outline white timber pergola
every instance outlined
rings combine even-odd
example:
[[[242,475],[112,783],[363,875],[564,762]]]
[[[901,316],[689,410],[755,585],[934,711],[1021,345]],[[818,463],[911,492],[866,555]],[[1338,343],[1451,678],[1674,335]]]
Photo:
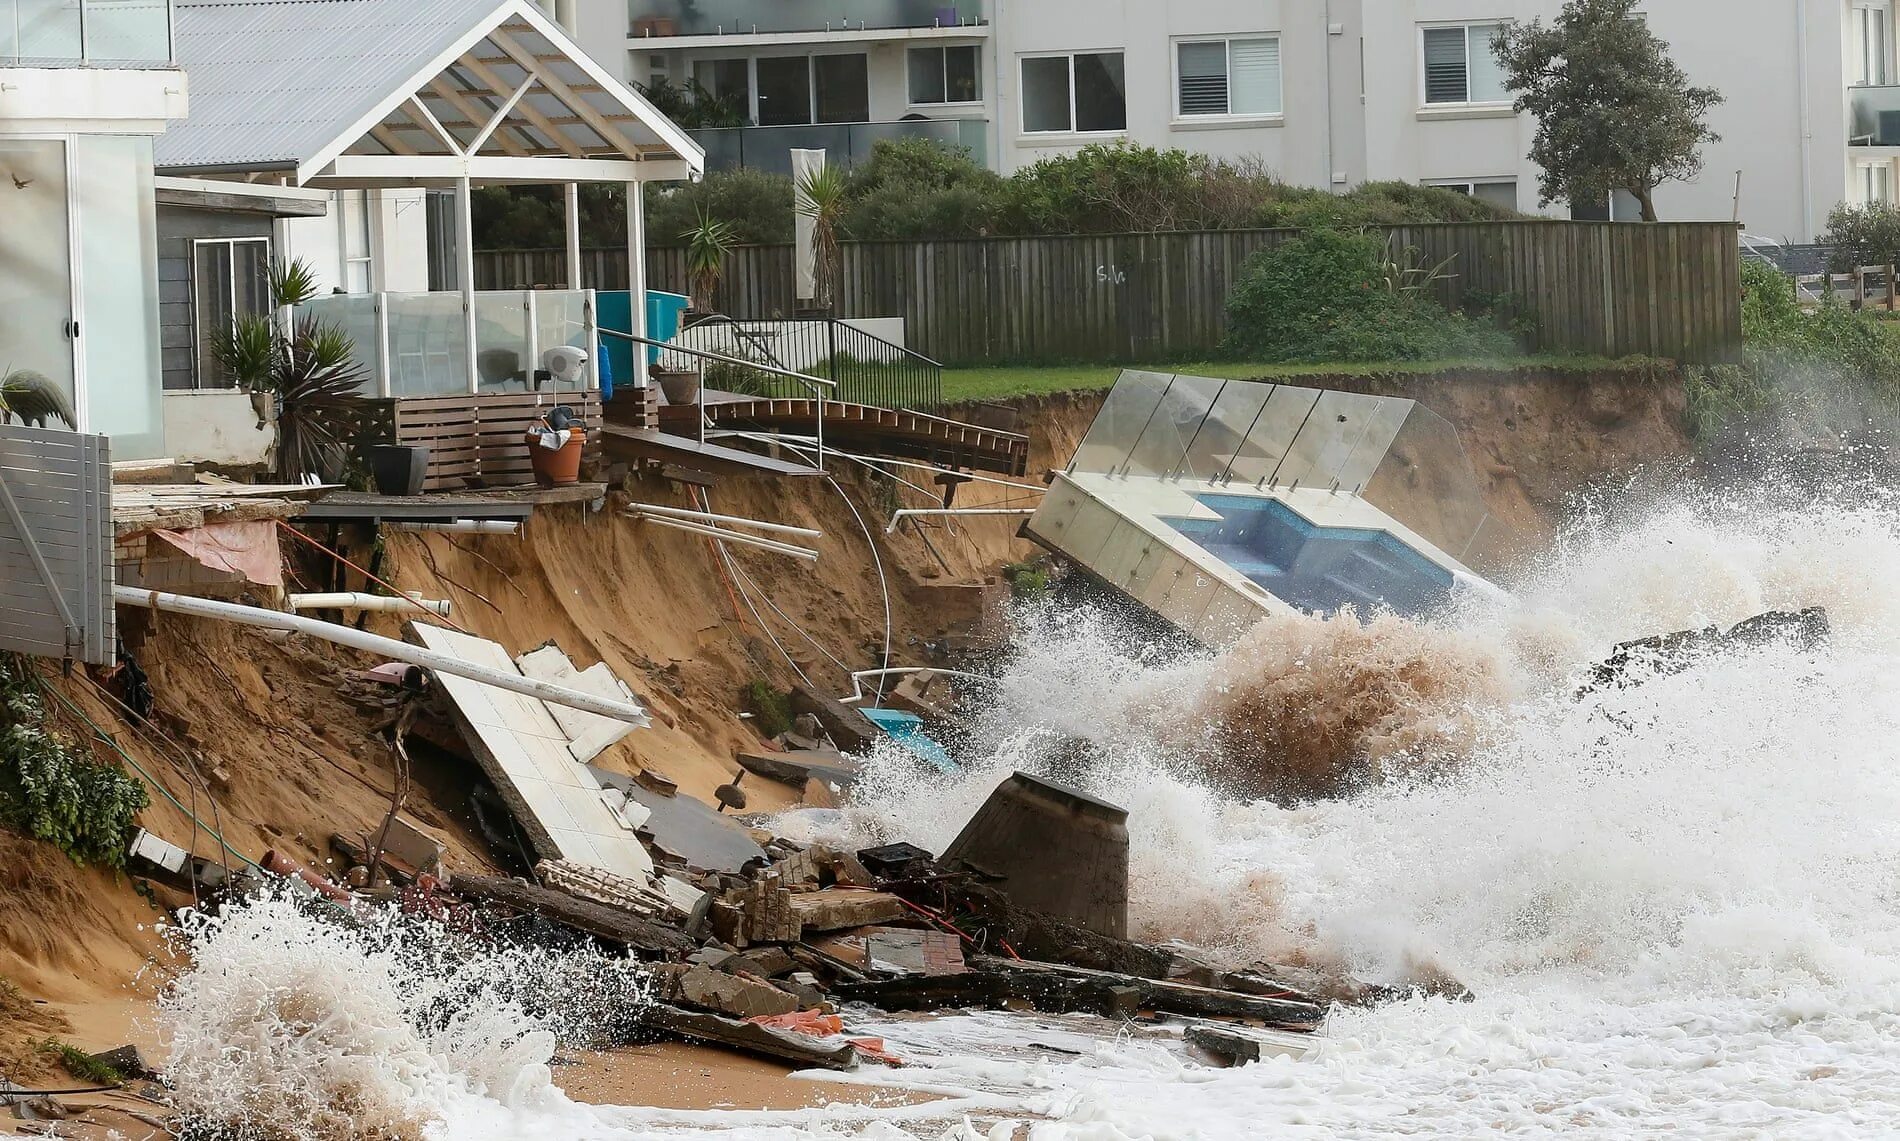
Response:
[[[155,165],[162,174],[328,189],[454,188],[456,205],[456,279],[463,298],[471,373],[476,352],[471,198],[474,185],[563,185],[569,288],[581,288],[578,188],[584,182],[622,183],[627,189],[629,271],[634,334],[645,336],[644,183],[697,179],[703,171],[703,151],[687,134],[583,52],[532,0],[176,0],[176,52],[191,84],[192,113],[155,142]],[[646,354],[635,353],[635,384],[646,384]]]

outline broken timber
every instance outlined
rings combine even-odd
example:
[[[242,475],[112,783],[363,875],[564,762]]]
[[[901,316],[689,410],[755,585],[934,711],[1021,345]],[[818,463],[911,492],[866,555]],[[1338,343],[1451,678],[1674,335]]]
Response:
[[[847,1041],[833,1045],[807,1035],[790,1032],[708,1013],[692,1012],[657,1002],[641,1012],[641,1020],[647,1026],[691,1040],[708,1042],[751,1053],[801,1064],[842,1070],[853,1068],[857,1059],[857,1049]]]
[[[511,879],[456,873],[450,887],[461,894],[499,903],[520,911],[535,914],[614,943],[656,954],[686,954],[698,949],[698,943],[675,927],[608,906]]]

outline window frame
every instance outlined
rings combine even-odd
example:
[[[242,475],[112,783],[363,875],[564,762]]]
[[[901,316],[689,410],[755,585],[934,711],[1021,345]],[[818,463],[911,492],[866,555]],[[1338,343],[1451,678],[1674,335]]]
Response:
[[[938,109],[967,109],[984,107],[985,103],[982,92],[984,85],[982,44],[961,44],[957,45],[928,45],[907,47],[905,55],[905,78],[906,108],[915,110]],[[939,52],[944,60],[943,76],[945,97],[942,101],[920,103],[910,98],[911,62],[913,52]],[[947,53],[953,50],[967,50],[976,54],[975,73],[977,92],[976,98],[971,100],[949,100],[949,75],[947,65]]]
[[[1172,100],[1171,121],[1173,125],[1212,125],[1274,123],[1285,121],[1284,41],[1280,30],[1258,32],[1185,36],[1172,39],[1170,49]],[[1254,41],[1271,40],[1275,42],[1280,62],[1279,111],[1237,113],[1232,111],[1232,42],[1237,41]],[[1184,45],[1222,43],[1226,56],[1226,76],[1229,110],[1223,113],[1205,114],[1190,114],[1183,111],[1181,105],[1181,77],[1180,50]]]
[[[1494,176],[1475,176],[1467,178],[1437,179],[1426,180],[1424,184],[1463,193],[1475,200],[1484,201],[1477,196],[1477,187],[1482,186],[1511,185],[1513,191],[1513,209],[1517,209],[1516,198],[1519,180],[1516,175],[1496,175]]]
[[[1417,69],[1417,96],[1420,109],[1429,111],[1438,110],[1486,109],[1513,107],[1514,99],[1476,101],[1471,98],[1473,70],[1470,32],[1473,27],[1501,28],[1510,18],[1501,16],[1451,21],[1421,22],[1417,26],[1415,60]],[[1429,101],[1429,82],[1425,46],[1427,32],[1455,28],[1464,31],[1465,51],[1465,98],[1460,101]]]
[[[262,264],[267,272],[271,262],[272,237],[266,236],[192,238],[189,271],[191,298],[192,387],[189,391],[225,391],[238,389],[236,380],[218,384],[208,383],[205,367],[211,347],[202,340],[202,319],[205,313],[202,296],[204,285],[199,269],[201,248],[208,246],[223,247],[227,270],[227,302],[233,323],[245,314],[240,313],[238,301],[240,293],[234,248],[239,245],[258,245],[263,247]]]
[[[1126,49],[1112,48],[1027,52],[1018,54],[1016,74],[1019,136],[1030,139],[1110,139],[1127,137],[1128,101],[1126,87]],[[1082,55],[1095,56],[1116,55],[1123,59],[1123,127],[1104,130],[1082,130],[1077,127],[1077,94],[1075,58]],[[1029,59],[1066,58],[1068,66],[1068,127],[1063,130],[1030,130],[1027,125],[1027,101],[1024,96],[1023,65]]]
[[[1861,205],[1871,205],[1876,203],[1893,204],[1895,197],[1895,180],[1892,161],[1881,160],[1857,163],[1857,189],[1861,196]],[[1873,192],[1876,173],[1880,176],[1878,180],[1886,196],[1878,198]]]
[[[1894,85],[1896,70],[1895,47],[1894,8],[1890,0],[1854,0],[1850,7],[1854,78],[1850,86],[1875,87]],[[1878,42],[1870,44],[1867,32],[1873,15],[1879,15]]]
[[[746,116],[748,125],[778,127],[852,125],[875,122],[872,118],[844,123],[832,123],[819,119],[817,81],[815,59],[830,56],[861,56],[865,63],[866,116],[871,114],[872,88],[870,52],[863,48],[853,48],[846,46],[832,50],[780,51],[737,57],[728,55],[702,58],[726,60],[741,58],[746,59],[748,90]],[[806,86],[809,115],[807,122],[763,124],[760,120],[759,63],[767,59],[790,59],[802,57],[806,62]],[[696,67],[700,59],[693,59],[688,67]]]

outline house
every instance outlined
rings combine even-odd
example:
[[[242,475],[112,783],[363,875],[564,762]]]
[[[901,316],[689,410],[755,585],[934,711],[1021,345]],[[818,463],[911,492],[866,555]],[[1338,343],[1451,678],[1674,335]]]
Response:
[[[187,78],[174,62],[173,29],[166,0],[64,0],[6,7],[0,26],[0,375],[27,369],[47,377],[71,402],[79,430],[110,435],[114,460],[137,459],[164,455],[160,382],[153,140],[187,112]]]
[[[168,401],[186,402],[229,385],[206,348],[219,327],[266,304],[261,275],[273,261],[303,260],[329,293],[300,312],[340,325],[353,338],[369,398],[393,403],[458,397],[437,407],[438,429],[473,426],[485,403],[496,434],[500,403],[517,410],[570,396],[598,400],[593,299],[588,291],[488,292],[474,289],[471,233],[473,189],[486,184],[563,186],[569,203],[569,251],[579,260],[577,186],[584,181],[625,184],[633,242],[643,240],[645,183],[696,178],[704,160],[693,140],[578,49],[556,23],[530,0],[175,0],[177,61],[193,78],[192,117],[172,124],[153,158],[164,188],[160,277],[166,282],[164,382]],[[446,267],[452,290],[430,292],[430,263]],[[446,226],[432,226],[431,191],[447,201]],[[462,476],[480,476],[473,443]]]
[[[747,124],[693,130],[714,168],[743,165],[783,171],[791,147],[823,147],[840,162],[860,158],[879,137],[925,136],[961,144],[1004,173],[1091,142],[1121,139],[1236,158],[1256,158],[1291,182],[1338,190],[1381,178],[1435,183],[1536,213],[1625,218],[1633,202],[1540,205],[1536,169],[1525,157],[1535,125],[1513,111],[1487,46],[1502,22],[1556,15],[1562,0],[1022,0],[549,0],[588,50],[629,83],[699,84]],[[1892,201],[1900,137],[1900,75],[1896,75],[1892,0],[1648,0],[1646,18],[1694,82],[1720,88],[1728,99],[1710,118],[1722,140],[1706,148],[1701,178],[1661,188],[1658,210],[1674,219],[1740,219],[1752,232],[1791,241],[1812,241],[1837,202]]]

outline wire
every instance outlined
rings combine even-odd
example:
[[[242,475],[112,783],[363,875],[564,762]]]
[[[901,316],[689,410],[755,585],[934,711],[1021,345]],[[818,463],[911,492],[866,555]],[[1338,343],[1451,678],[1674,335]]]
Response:
[[[893,636],[893,620],[888,582],[875,538],[855,505],[834,477],[828,474],[824,478],[841,497],[857,521],[869,545],[879,580],[883,604],[885,627],[882,656],[879,664],[880,668],[889,668]],[[880,706],[884,693],[884,675],[879,675],[876,690],[874,704]]]
[[[804,672],[765,623],[743,586],[738,585],[738,592],[759,628],[806,687],[815,691],[819,689]],[[717,542],[709,538],[707,542],[714,547],[728,574],[728,582],[733,583],[732,572],[736,569],[729,552],[723,542]],[[694,501],[700,504],[701,510],[710,513],[710,499],[705,494],[704,489],[695,489]]]
[[[123,1084],[65,1089],[43,1089],[39,1090],[15,1088],[10,1086],[0,1089],[0,1102],[30,1097],[86,1094],[116,1091],[123,1088]]]
[[[772,600],[769,594],[742,567],[735,564],[733,568],[743,580],[760,593],[761,600],[765,602],[766,606],[783,620],[810,645],[848,675],[852,673],[851,667],[830,652],[795,621],[783,612]]]

